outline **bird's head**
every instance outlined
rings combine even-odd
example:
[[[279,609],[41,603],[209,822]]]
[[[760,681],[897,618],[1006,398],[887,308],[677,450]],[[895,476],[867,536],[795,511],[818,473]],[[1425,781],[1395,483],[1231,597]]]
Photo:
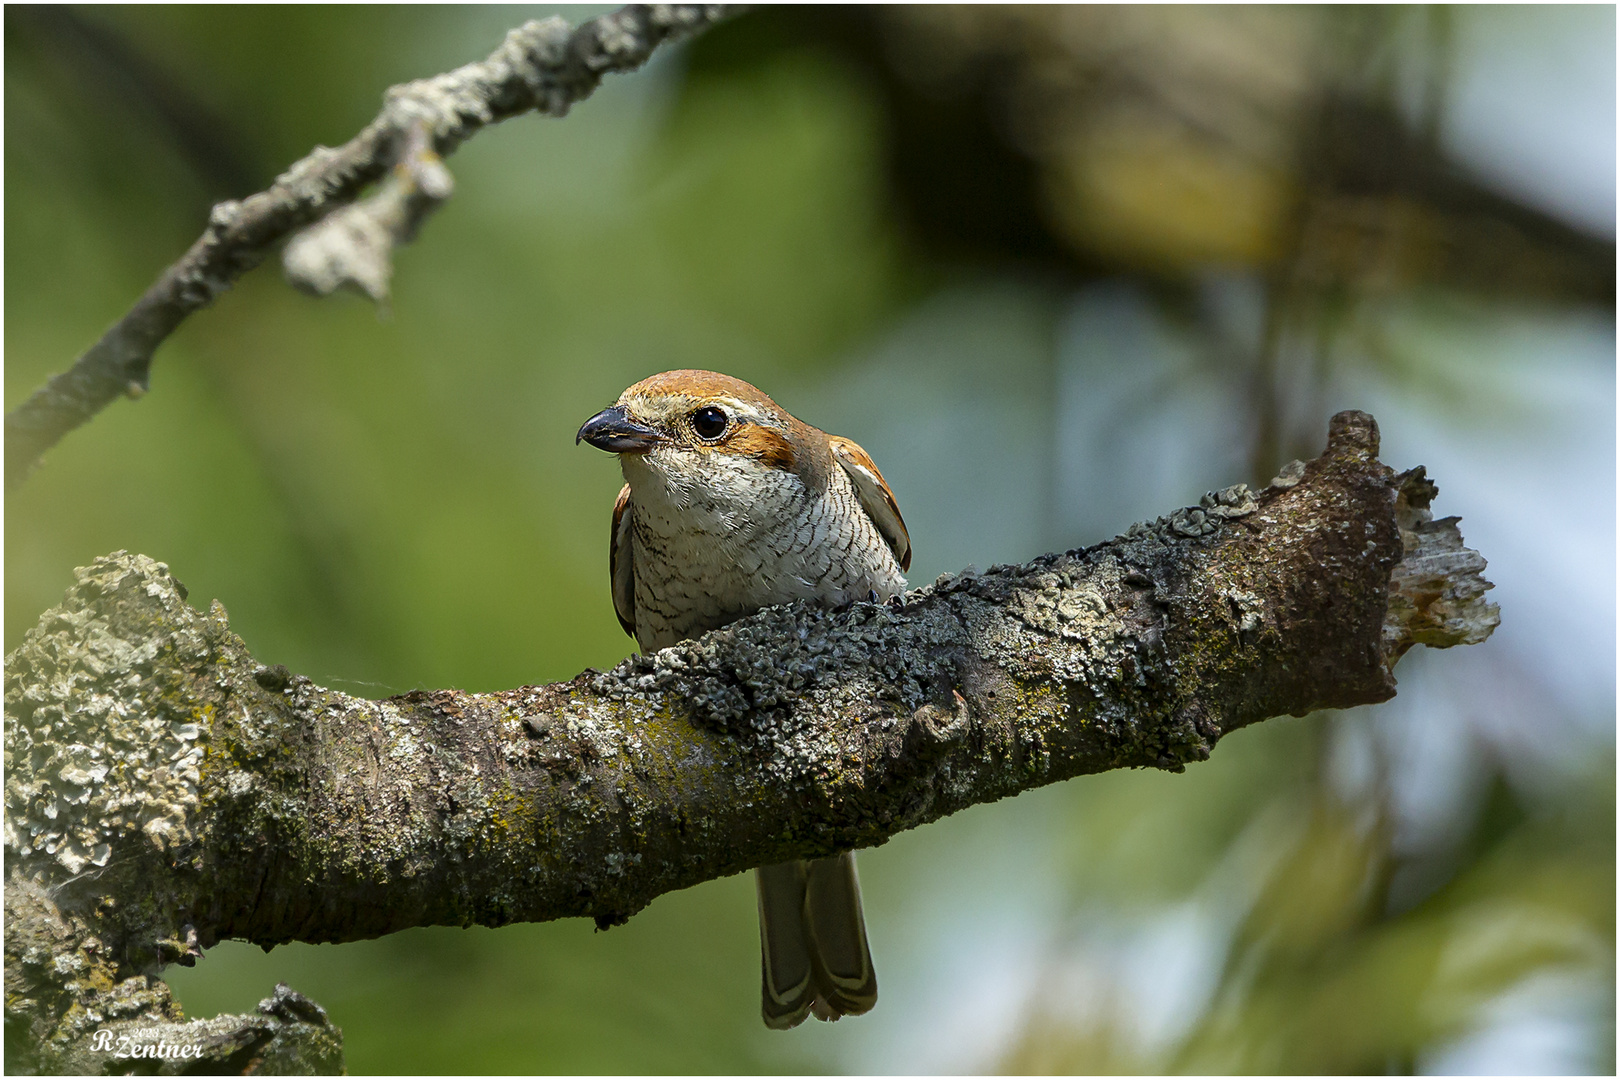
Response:
[[[676,370],[655,375],[626,389],[616,403],[584,422],[575,439],[619,455],[633,489],[654,478],[673,494],[703,490],[713,497],[745,499],[756,493],[761,482],[776,486],[792,477],[806,484],[825,474],[829,454],[825,435],[790,415],[756,387],[730,376],[701,370]]]

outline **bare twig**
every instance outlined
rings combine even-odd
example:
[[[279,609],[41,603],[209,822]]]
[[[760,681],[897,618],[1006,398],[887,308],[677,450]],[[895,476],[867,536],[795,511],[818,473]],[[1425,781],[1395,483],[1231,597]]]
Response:
[[[43,453],[122,394],[137,396],[147,391],[152,354],[187,316],[212,302],[283,239],[340,208],[403,162],[406,174],[302,245],[292,275],[301,286],[323,292],[349,282],[374,296],[386,295],[390,247],[408,236],[447,186],[430,165],[487,125],[531,110],[559,117],[595,90],[604,74],[638,69],[659,45],[708,26],[725,14],[723,5],[632,5],[571,28],[560,17],[530,22],[509,32],[501,46],[484,60],[435,77],[390,88],[381,113],[353,139],[336,149],[319,147],[280,176],[267,191],[214,206],[205,233],[71,369],[55,376],[6,417],[5,460],[7,491],[25,479]]]

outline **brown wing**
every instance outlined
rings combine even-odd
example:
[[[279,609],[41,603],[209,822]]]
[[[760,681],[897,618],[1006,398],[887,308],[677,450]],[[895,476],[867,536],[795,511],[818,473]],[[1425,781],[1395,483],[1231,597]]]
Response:
[[[627,634],[635,637],[635,608],[634,604],[635,584],[631,537],[634,509],[630,500],[631,490],[627,483],[618,495],[613,513],[610,552],[610,574],[612,598],[618,619]]]
[[[908,570],[911,559],[909,536],[892,492],[869,455],[853,441],[837,436],[828,436],[834,457],[850,478],[863,508],[891,549],[902,571]]]

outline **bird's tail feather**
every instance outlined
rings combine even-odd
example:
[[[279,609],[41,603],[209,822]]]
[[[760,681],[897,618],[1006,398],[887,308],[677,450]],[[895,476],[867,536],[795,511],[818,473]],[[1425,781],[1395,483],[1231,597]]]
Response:
[[[822,859],[763,866],[756,871],[762,950],[762,1013],[767,1025],[778,1030],[794,1027],[810,1013],[825,1021],[868,1011],[876,1004],[877,986],[866,935],[853,852],[846,852]]]
[[[783,1030],[797,1026],[808,1014],[814,994],[809,945],[805,935],[803,914],[806,889],[806,863],[801,860],[757,868],[756,873],[762,968],[762,1014],[767,1027]]]

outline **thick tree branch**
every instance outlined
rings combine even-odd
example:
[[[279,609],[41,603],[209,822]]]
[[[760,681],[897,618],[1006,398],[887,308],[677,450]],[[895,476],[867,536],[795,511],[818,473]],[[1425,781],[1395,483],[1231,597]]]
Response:
[[[872,845],[951,812],[1086,772],[1201,761],[1225,733],[1271,716],[1384,701],[1395,693],[1391,665],[1413,641],[1439,646],[1482,640],[1497,623],[1478,555],[1463,548],[1453,520],[1428,520],[1433,487],[1418,469],[1399,477],[1377,461],[1377,429],[1368,415],[1336,416],[1326,453],[1255,494],[1240,485],[1096,547],[942,579],[891,606],[773,608],[689,643],[554,685],[478,695],[448,690],[375,701],[353,698],[253,660],[217,603],[199,615],[162,563],[121,553],[99,560],[8,660],[6,699],[7,1007],[46,1044],[80,1054],[108,985],[154,994],[154,974],[229,936],[259,943],[347,941],[429,924],[471,925],[590,916],[602,927],[623,921],[662,893],[771,862]],[[78,964],[105,968],[95,987],[63,978]],[[166,997],[133,1011],[146,1022],[165,1018]],[[12,898],[42,897],[43,914]]]
[[[659,45],[705,27],[724,15],[723,5],[632,5],[572,28],[559,17],[529,22],[509,32],[501,46],[484,60],[441,75],[390,88],[381,113],[355,137],[337,149],[319,147],[282,174],[267,191],[215,205],[203,235],[71,369],[53,377],[5,419],[6,490],[24,480],[44,452],[121,395],[145,393],[153,353],[187,316],[207,305],[260,262],[275,244],[352,201],[366,186],[394,173],[377,195],[353,207],[294,250],[288,273],[299,286],[318,293],[348,283],[379,299],[386,294],[392,245],[408,240],[427,211],[449,193],[449,175],[437,161],[485,126],[531,110],[558,117],[592,93],[604,75],[638,69]]]

